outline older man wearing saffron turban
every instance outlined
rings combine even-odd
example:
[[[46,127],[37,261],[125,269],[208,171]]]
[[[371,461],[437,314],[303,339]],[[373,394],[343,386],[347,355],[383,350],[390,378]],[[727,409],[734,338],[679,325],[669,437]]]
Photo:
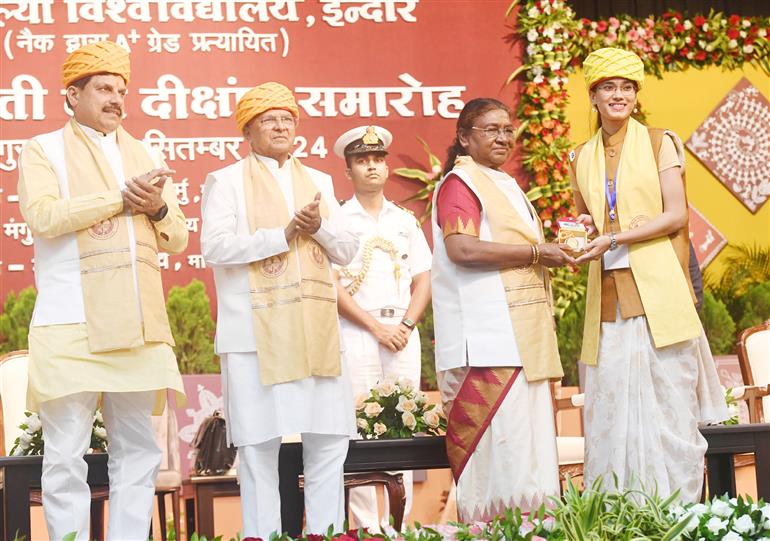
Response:
[[[207,175],[203,203],[202,254],[214,271],[218,302],[216,350],[221,357],[222,377],[229,440],[238,448],[244,537],[269,538],[272,532],[281,532],[278,466],[278,455],[282,437],[301,433],[305,478],[306,526],[309,533],[325,533],[330,525],[339,532],[344,522],[343,466],[350,437],[355,434],[351,387],[341,362],[336,290],[330,263],[348,265],[358,249],[358,239],[348,231],[328,175],[305,166],[291,154],[300,112],[289,88],[270,81],[248,91],[236,104],[236,123],[252,150],[246,158]]]
[[[643,487],[665,496],[678,492],[680,499],[693,502],[700,498],[703,478],[703,458],[708,444],[698,430],[698,423],[718,421],[728,416],[708,343],[696,311],[688,269],[689,247],[683,149],[680,139],[671,131],[646,127],[632,117],[644,78],[644,64],[635,53],[615,48],[602,48],[590,54],[582,64],[591,102],[599,124],[592,137],[570,154],[572,183],[580,221],[598,234],[577,262],[590,261],[584,333],[581,360],[587,365],[585,413],[586,448],[585,475],[587,485],[601,476],[607,490]]]
[[[21,153],[18,191],[21,211],[34,237],[37,298],[29,335],[29,360],[28,409],[40,412],[45,443],[42,482],[44,511],[51,539],[59,539],[74,531],[78,540],[89,539],[90,491],[86,482],[87,466],[83,459],[91,439],[94,410],[100,397],[109,441],[110,504],[108,540],[145,540],[150,526],[155,480],[162,456],[155,443],[150,416],[163,410],[167,388],[184,392],[172,349],[173,341],[166,311],[157,257],[158,250],[177,254],[186,248],[188,234],[166,166],[156,154],[120,127],[130,69],[128,52],[112,42],[98,42],[71,52],[62,69],[62,81],[73,117],[62,129],[33,137]]]

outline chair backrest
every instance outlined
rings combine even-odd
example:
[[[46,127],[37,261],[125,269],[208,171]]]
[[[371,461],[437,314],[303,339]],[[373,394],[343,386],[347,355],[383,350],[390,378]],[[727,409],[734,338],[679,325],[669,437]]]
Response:
[[[21,433],[18,427],[25,419],[27,383],[28,379],[28,352],[24,350],[12,352],[0,357],[0,423],[3,427],[0,431],[0,455],[8,455],[13,445],[14,441]]]
[[[770,319],[761,324],[744,330],[740,337],[738,347],[738,357],[745,384],[765,386],[770,385]],[[762,409],[766,412],[770,412],[770,397],[764,397]]]

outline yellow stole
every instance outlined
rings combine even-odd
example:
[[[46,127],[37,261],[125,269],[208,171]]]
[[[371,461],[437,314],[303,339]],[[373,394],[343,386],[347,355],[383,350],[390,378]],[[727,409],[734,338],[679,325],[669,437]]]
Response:
[[[512,325],[527,381],[534,381],[551,378],[559,378],[564,376],[559,356],[553,314],[549,272],[542,265],[503,269],[500,273],[504,288]],[[459,156],[454,166],[468,173],[481,200],[492,237],[492,241],[507,244],[535,244],[543,242],[542,233],[536,234],[511,205],[507,197],[469,156]],[[528,200],[524,198],[532,215],[536,219],[539,231],[543,230],[537,213]]]
[[[163,342],[174,345],[165,306],[154,226],[144,214],[133,215],[139,300],[135,292],[128,233],[129,221],[125,214],[119,214],[76,233],[80,259],[81,278],[90,352],[94,353],[142,346],[146,342]],[[111,168],[102,152],[89,138],[75,121],[71,120],[64,128],[64,144],[70,197],[76,197],[119,188]],[[155,164],[143,145],[119,126],[117,133],[117,141],[122,159],[125,178],[141,175],[153,169]]]
[[[659,348],[694,338],[701,334],[701,325],[689,289],[688,283],[669,237],[665,236],[629,245],[630,265],[641,299],[655,346]],[[659,175],[648,129],[634,119],[629,119],[618,168],[617,212],[621,231],[628,231],[661,214],[663,209]],[[575,169],[578,186],[599,233],[603,233],[605,209],[605,167],[603,142],[600,129],[582,148]],[[588,287],[581,359],[585,364],[596,365],[598,357],[600,329],[601,261],[592,261],[589,266]]]
[[[262,385],[269,385],[301,379],[312,376],[337,376],[341,375],[339,335],[335,286],[331,278],[331,267],[327,255],[318,243],[309,236],[301,234],[289,245],[289,251],[249,264],[250,296]],[[259,228],[284,228],[290,222],[290,213],[282,192],[276,180],[264,164],[251,153],[244,163],[244,188],[249,229],[252,234]],[[306,169],[292,156],[291,163],[295,208],[301,208],[312,201],[318,190]],[[328,217],[328,207],[323,198],[319,207],[322,217]]]

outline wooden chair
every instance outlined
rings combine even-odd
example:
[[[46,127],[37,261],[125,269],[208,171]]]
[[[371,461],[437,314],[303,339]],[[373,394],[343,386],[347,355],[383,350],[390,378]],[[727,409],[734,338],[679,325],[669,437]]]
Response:
[[[770,319],[758,325],[748,328],[741,333],[738,344],[738,358],[744,385],[733,389],[731,395],[738,400],[746,400],[749,411],[749,418],[751,423],[761,423],[767,420],[764,411],[770,411]]]

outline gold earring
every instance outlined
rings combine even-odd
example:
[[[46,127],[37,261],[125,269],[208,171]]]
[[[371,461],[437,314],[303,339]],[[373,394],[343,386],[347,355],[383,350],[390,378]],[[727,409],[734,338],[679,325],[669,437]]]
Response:
[[[639,111],[638,107],[636,105],[633,110],[633,113],[637,114]]]

